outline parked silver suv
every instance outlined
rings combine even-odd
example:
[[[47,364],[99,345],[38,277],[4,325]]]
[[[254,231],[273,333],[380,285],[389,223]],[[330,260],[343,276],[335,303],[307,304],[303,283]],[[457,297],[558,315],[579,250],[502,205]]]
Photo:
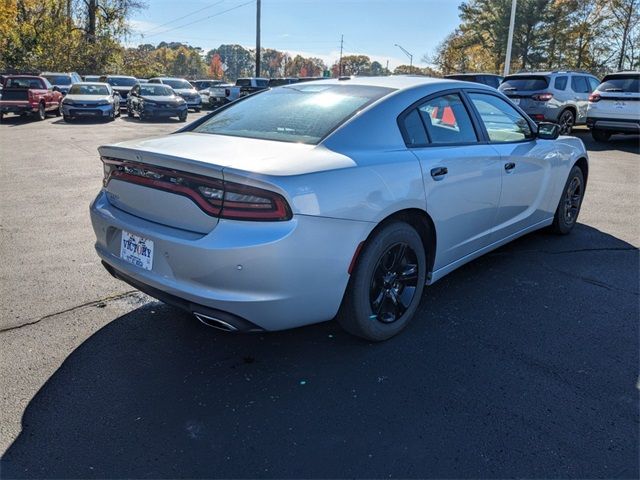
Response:
[[[540,72],[522,73],[506,76],[498,89],[505,94],[529,115],[536,122],[548,121],[558,123],[560,127],[560,134],[569,134],[574,126],[586,123],[589,94],[598,87],[600,82],[597,78],[584,72],[568,71],[554,71],[552,72]]]

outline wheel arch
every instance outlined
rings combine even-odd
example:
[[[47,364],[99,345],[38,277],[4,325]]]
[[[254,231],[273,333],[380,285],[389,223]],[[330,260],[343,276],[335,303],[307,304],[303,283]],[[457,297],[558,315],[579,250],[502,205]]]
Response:
[[[588,173],[589,173],[588,162],[586,158],[585,157],[581,157],[575,161],[574,166],[578,166],[581,170],[584,178],[585,187],[587,185]]]
[[[393,221],[402,221],[412,226],[419,234],[424,245],[427,264],[427,279],[429,279],[433,270],[436,256],[437,240],[437,234],[433,220],[427,212],[418,208],[406,208],[408,209],[399,210],[382,219],[369,234],[362,244],[366,244],[375,233],[384,226]]]

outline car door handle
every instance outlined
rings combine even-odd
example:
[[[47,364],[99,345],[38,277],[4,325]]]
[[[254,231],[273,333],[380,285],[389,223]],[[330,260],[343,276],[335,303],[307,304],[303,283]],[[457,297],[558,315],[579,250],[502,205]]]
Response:
[[[513,170],[516,166],[517,165],[513,162],[509,162],[504,165],[505,171],[509,172]]]
[[[437,167],[430,170],[430,172],[431,176],[435,179],[440,179],[446,175],[447,173],[448,175],[448,169],[445,167]]]

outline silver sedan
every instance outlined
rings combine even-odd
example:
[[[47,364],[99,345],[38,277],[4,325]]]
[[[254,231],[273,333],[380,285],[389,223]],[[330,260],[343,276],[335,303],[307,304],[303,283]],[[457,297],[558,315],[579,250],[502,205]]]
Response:
[[[518,237],[546,226],[564,235],[575,226],[588,176],[587,154],[579,138],[559,137],[556,124],[536,124],[499,92],[479,84],[428,78],[394,76],[327,80],[285,86],[236,101],[187,126],[176,134],[103,146],[99,150],[104,167],[104,187],[90,207],[97,251],[109,273],[159,299],[186,309],[207,325],[234,331],[279,330],[337,318],[346,331],[373,341],[388,339],[402,330],[416,311],[424,289],[458,267]]]

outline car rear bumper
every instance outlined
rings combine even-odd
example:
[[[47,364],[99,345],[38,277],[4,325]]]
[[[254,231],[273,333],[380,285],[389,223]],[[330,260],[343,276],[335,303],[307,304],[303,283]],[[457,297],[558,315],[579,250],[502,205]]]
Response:
[[[588,117],[587,120],[587,126],[591,129],[606,130],[627,133],[640,133],[640,120],[608,118]]]
[[[349,279],[348,268],[358,245],[372,229],[370,223],[300,215],[287,222],[246,222],[221,219],[210,233],[203,235],[160,225],[129,214],[110,205],[105,193],[101,192],[91,206],[91,218],[96,237],[96,251],[112,273],[160,300],[165,296],[189,311],[206,308],[214,313],[223,312],[245,320],[260,330],[279,330],[329,320],[337,313]],[[152,270],[145,270],[119,258],[122,230],[150,239],[154,244]]]
[[[0,111],[3,113],[14,113],[18,114],[25,113],[32,113],[38,111],[38,105],[32,105],[27,102],[23,102],[15,101],[17,102],[6,101],[2,101],[2,104],[0,104]]]

